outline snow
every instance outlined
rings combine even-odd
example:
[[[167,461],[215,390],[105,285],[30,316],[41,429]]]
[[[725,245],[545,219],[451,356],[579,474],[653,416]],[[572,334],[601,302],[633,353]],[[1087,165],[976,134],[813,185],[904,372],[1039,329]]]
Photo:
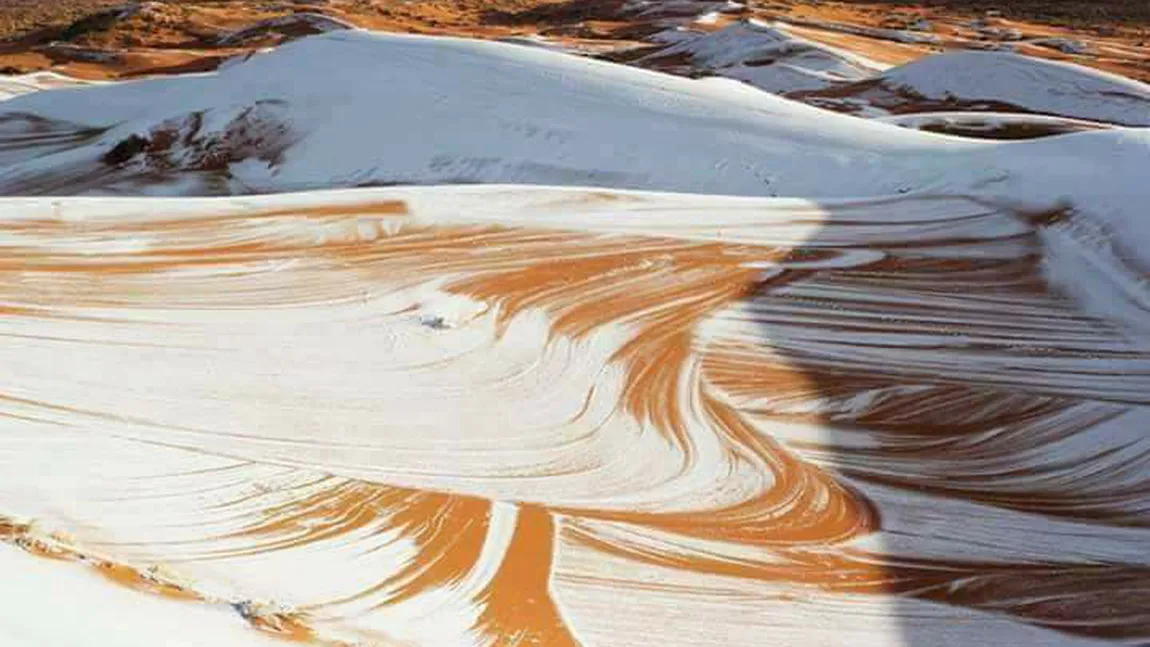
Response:
[[[691,71],[701,71],[743,81],[764,90],[777,93],[824,88],[836,83],[868,78],[884,70],[886,66],[848,52],[797,37],[778,25],[772,25],[752,20],[744,20],[733,24],[718,31],[680,40],[671,46],[640,60],[638,64],[681,56],[689,56]],[[672,42],[673,38],[666,33],[658,39],[663,42]]]
[[[312,33],[323,33],[332,31],[356,29],[354,25],[333,17],[316,13],[300,12],[265,20],[221,36],[216,41],[218,45],[233,45],[249,39],[259,37],[275,31],[297,29]]]
[[[0,544],[0,569],[9,584],[0,609],[0,643],[7,647],[88,647],[96,644],[120,647],[152,647],[160,644],[175,647],[274,647],[283,645],[282,641],[253,631],[230,606],[179,602],[116,587],[94,575],[84,564],[52,561],[28,555],[9,545]]]
[[[1069,131],[1076,130],[1105,129],[1111,127],[1100,122],[1047,115],[1023,113],[1004,113],[988,111],[962,112],[945,112],[945,111],[882,116],[874,118],[882,122],[896,124],[910,128],[919,128],[934,124],[949,124],[960,125],[968,129],[982,128],[989,130],[1016,125],[1034,125],[1056,127],[1063,127]]]
[[[0,76],[0,101],[4,101],[14,97],[42,90],[75,86],[87,85],[94,82],[81,80],[51,72],[37,72],[28,74],[8,76]]]
[[[540,48],[552,51],[576,55],[585,53],[575,47],[571,47],[537,34],[527,34],[509,36],[498,39],[499,42],[523,46]]]
[[[0,192],[88,196],[0,198],[0,248],[15,260],[0,267],[0,421],[0,515],[18,515],[79,553],[166,573],[204,601],[183,603],[109,585],[83,560],[42,560],[0,542],[0,571],[20,588],[0,608],[0,644],[18,647],[170,644],[178,647],[281,644],[250,629],[236,609],[305,609],[319,637],[351,644],[493,644],[504,638],[477,629],[497,573],[514,559],[515,536],[540,509],[619,551],[548,530],[528,561],[554,555],[541,587],[587,644],[727,644],[768,638],[785,643],[890,645],[915,632],[943,645],[1091,645],[1090,640],[1047,630],[1029,618],[1026,592],[998,600],[995,586],[957,572],[967,562],[1049,568],[1146,565],[1146,527],[1093,521],[1105,514],[1142,521],[1144,478],[1135,471],[1146,449],[1150,276],[1150,130],[1119,127],[1018,142],[971,141],[899,127],[944,115],[868,120],[819,110],[723,77],[693,80],[561,54],[538,46],[343,30],[300,40],[209,74],[26,93],[0,103]],[[1027,58],[965,53],[929,58],[876,77],[930,97],[974,97],[1111,122],[1136,116],[1146,86]],[[731,77],[792,70],[798,79],[870,78],[878,66],[755,22],[704,35],[663,32],[669,48]],[[965,608],[894,593],[848,591],[731,571],[839,559],[845,549],[883,566],[955,558],[936,577],[985,606]],[[869,421],[900,388],[929,413],[935,391],[955,391],[981,425],[1022,399],[1027,409],[987,428],[976,456],[911,463],[916,435]],[[823,508],[848,517],[856,489],[881,512],[883,531],[774,545],[682,531],[693,522],[647,524],[652,515],[700,519],[711,511],[724,527],[764,513],[767,524]],[[1067,496],[1066,517],[1055,518],[975,498],[851,479],[849,495],[823,487],[808,511],[789,488],[778,505],[764,494],[786,480],[839,479],[850,470],[894,478],[910,475],[994,494]],[[448,503],[404,507],[421,496],[477,504],[474,565],[398,603],[401,568],[454,568],[416,539],[458,521]],[[767,418],[777,394],[727,391],[704,360],[770,365],[782,390],[803,391],[784,419]],[[786,450],[772,468],[732,450],[742,436],[722,435],[710,407],[719,407]],[[668,338],[688,356],[674,379],[650,379],[652,365],[621,360],[637,341],[664,350]],[[787,352],[865,386],[821,394],[785,363]],[[656,421],[623,401],[677,405],[684,441],[671,442]],[[1129,622],[1138,600],[1115,587],[1105,622]],[[1068,590],[1061,605],[1081,628],[1097,600]],[[986,114],[987,124],[1093,122]],[[110,195],[215,193],[227,198],[142,199]],[[557,325],[578,315],[592,322],[577,336]],[[786,475],[791,458],[829,469]],[[710,290],[730,281],[730,303]],[[867,585],[865,569],[843,571]]]
[[[930,99],[956,98],[965,101],[999,101],[1034,111],[1069,117],[1136,126],[1150,126],[1150,85],[1116,75],[1068,63],[1027,57],[1005,52],[952,52],[926,57],[890,70],[880,77],[883,84],[911,91]]]
[[[780,16],[778,20],[794,25],[818,28],[824,30],[851,34],[911,44],[938,44],[942,40],[937,36],[932,34],[906,30],[881,28],[822,20],[802,18],[791,16]]]
[[[496,303],[445,290],[445,283],[505,270],[527,274],[536,257],[609,259],[622,254],[622,267],[596,266],[591,292],[672,287],[699,278],[669,258],[679,246],[705,243],[704,257],[733,256],[760,269],[856,268],[836,283],[794,281],[790,298],[718,309],[698,324],[699,345],[794,346],[847,364],[870,364],[869,381],[908,366],[929,374],[911,384],[927,389],[938,374],[1039,399],[1099,397],[1101,408],[1146,401],[1147,341],[1130,317],[1147,295],[1100,246],[1087,247],[1061,225],[1036,225],[1001,207],[958,196],[823,201],[512,186],[378,188],[220,199],[6,198],[0,244],[40,269],[6,268],[5,305],[46,304],[63,316],[0,316],[3,400],[0,495],[11,512],[131,564],[161,566],[211,602],[173,603],[100,584],[82,564],[37,560],[0,545],[0,566],[22,589],[0,626],[28,644],[84,647],[86,635],[128,636],[114,644],[263,645],[220,600],[309,609],[320,637],[400,644],[482,645],[496,642],[473,633],[486,585],[507,555],[522,509],[509,501],[530,501],[565,509],[564,520],[664,553],[784,565],[787,553],[736,542],[675,536],[670,530],[578,517],[583,510],[705,511],[738,505],[774,483],[756,464],[733,460],[693,407],[684,407],[690,442],[679,448],[619,405],[626,389],[618,356],[642,323],[680,300],[657,298],[622,322],[605,321],[581,339],[555,333],[555,314],[542,307],[525,309],[500,332]],[[1017,617],[883,594],[831,591],[783,580],[717,575],[629,560],[559,536],[553,589],[568,622],[593,644],[720,645],[770,635],[782,643],[890,645],[909,627],[943,645],[1088,645],[1089,641],[1035,627]],[[875,560],[939,556],[976,562],[1145,565],[1146,529],[1057,519],[924,492],[892,492],[870,485],[887,528],[859,547]],[[395,605],[384,603],[387,580],[401,565],[434,563],[388,525],[387,498],[369,500],[382,519],[363,525],[339,522],[347,513],[316,494],[395,487],[494,499],[475,567],[460,581]],[[939,268],[982,256],[1023,261],[1036,254],[1065,277],[1091,267],[1091,295],[1125,295],[1094,320],[1057,295],[1032,294],[1011,275],[980,277],[986,294],[943,289],[906,274],[860,286],[852,282],[915,254],[941,254]],[[1061,445],[1054,464],[1088,461],[1103,474],[1143,447],[1147,408],[1133,407],[1087,428],[1085,443],[1048,438],[1038,413],[1040,440]],[[836,443],[836,426],[817,420],[765,424],[760,430],[811,450]],[[1011,487],[1048,486],[1049,478],[1028,472],[1026,451],[993,458]],[[289,540],[300,530],[321,529],[310,542],[287,542],[255,531],[280,515]],[[698,375],[689,370],[669,394],[690,403]],[[45,623],[48,609],[83,610],[81,622]],[[891,432],[862,426],[844,434],[878,443]],[[776,251],[798,246],[830,253],[784,260]],[[815,308],[780,324],[777,310],[805,304]],[[582,282],[575,280],[543,295],[562,300]],[[633,256],[644,237],[658,242],[639,263]],[[406,212],[371,213],[379,204],[403,204]],[[956,316],[960,335],[935,319]],[[850,463],[850,451],[821,461]],[[462,242],[434,234],[467,232]]]
[[[990,26],[982,24],[978,20],[969,25],[981,35],[988,38],[1007,41],[1018,41],[1023,39],[1024,35],[1020,30],[1013,28],[1005,28]]]
[[[663,44],[673,44],[696,39],[701,33],[682,26],[673,26],[658,32],[646,38],[646,40],[652,43]]]
[[[907,194],[990,194],[1042,207],[1068,197],[1083,214],[1104,220],[1146,253],[1150,240],[1141,215],[1146,193],[1142,175],[1150,158],[1150,131],[1119,130],[1016,143],[967,141],[827,112],[766,93],[727,79],[692,80],[516,45],[466,40],[344,31],[307,38],[211,74],[36,93],[5,101],[4,111],[111,129],[92,142],[61,151],[29,150],[0,169],[0,191],[62,193],[144,191],[135,162],[92,175],[101,157],[132,135],[147,136],[171,123],[195,125],[203,142],[223,141],[230,127],[260,132],[286,131],[282,141],[253,143],[253,155],[229,165],[230,178],[211,191],[267,193],[370,184],[499,183],[596,186],[718,194],[834,198]],[[884,78],[929,95],[985,95],[1093,118],[1136,119],[1145,87],[1071,66],[999,54],[961,53],[929,58],[888,72]],[[210,192],[194,173],[183,173],[178,183],[159,186],[161,192]],[[767,40],[773,33],[748,24],[719,38],[748,33]],[[180,148],[164,163],[185,164],[195,157]]]
[[[197,112],[205,113],[201,137],[215,136],[234,116],[250,108],[276,112],[295,138],[269,176],[266,171],[251,177],[237,168],[236,179],[256,192],[273,192],[368,184],[490,182],[603,186],[756,195],[847,195],[863,190],[894,193],[905,184],[887,165],[859,164],[880,156],[905,171],[930,174],[930,164],[915,155],[967,146],[826,112],[772,96],[738,82],[696,81],[511,44],[356,32],[337,32],[301,40],[212,74],[137,82],[80,91],[62,91],[13,99],[5,110],[111,128],[96,144],[0,169],[0,190],[28,193],[46,179],[78,166],[99,164],[98,158],[133,135],[146,135],[173,121],[183,124]],[[833,188],[808,171],[812,168],[840,168],[845,185]],[[88,189],[71,176],[61,187],[74,191]]]
[[[303,610],[320,639],[355,644],[481,645],[507,638],[479,630],[497,574],[515,558],[515,536],[538,510],[621,551],[547,531],[528,561],[554,555],[541,587],[585,644],[729,644],[747,640],[888,646],[916,633],[942,645],[1087,645],[1091,640],[1054,632],[1025,616],[1032,601],[957,572],[966,562],[1062,569],[1147,564],[1145,526],[1094,522],[1104,514],[1141,521],[1150,350],[1149,129],[1114,127],[1014,143],[967,140],[899,127],[970,116],[942,114],[870,120],[820,110],[746,85],[770,86],[789,68],[792,83],[878,77],[927,96],[1004,101],[1111,122],[1136,115],[1146,87],[1077,68],[1001,55],[949,54],[890,70],[759,23],[740,23],[709,35],[664,31],[660,40],[726,78],[686,79],[550,51],[532,39],[503,43],[342,30],[300,40],[209,74],[54,90],[55,77],[18,78],[0,109],[0,194],[87,194],[83,197],[0,197],[0,324],[0,514],[17,515],[75,552],[167,576],[201,599],[185,603],[110,585],[86,559],[39,560],[0,536],[0,569],[19,589],[0,606],[0,644],[17,647],[162,644],[180,647],[281,644],[247,626],[253,609]],[[882,531],[775,546],[682,531],[690,522],[647,524],[653,515],[700,519],[711,511],[724,527],[755,516],[793,457],[814,467],[795,481],[879,474],[884,485],[852,477],[849,494],[811,505],[850,516],[850,497],[865,495],[882,516]],[[862,593],[780,578],[740,577],[732,565],[784,570],[794,550],[808,569],[852,551],[882,567],[952,557],[938,581],[979,593],[951,606],[912,593]],[[974,456],[917,460],[881,410],[902,390],[928,414],[938,391],[956,392],[986,433]],[[403,567],[454,568],[420,537],[454,524],[462,500],[474,507],[474,565],[397,603]],[[1064,518],[893,483],[907,475],[1029,501],[1031,492],[1068,498]],[[735,452],[708,407],[720,407],[787,452],[772,468]],[[706,359],[783,374],[778,388],[807,395],[727,391]],[[650,380],[651,365],[621,359],[640,341],[670,358],[682,343],[682,374]],[[678,405],[682,443],[624,401]],[[1096,123],[1050,116],[981,114],[987,126],[1033,123],[1093,128]],[[1142,616],[1136,598],[1115,587],[1105,620],[1114,626]],[[851,378],[822,395],[787,357]],[[1076,627],[1088,625],[1097,598],[1059,591]],[[792,493],[765,508],[767,524],[808,512]],[[582,317],[592,322],[577,336],[558,326]],[[627,557],[629,550],[667,558],[662,564]],[[179,200],[113,196],[183,195]],[[1008,411],[1028,397],[1025,416]]]
[[[1088,52],[1090,48],[1085,42],[1067,38],[1044,38],[1029,41],[1030,44],[1055,49],[1070,54],[1084,54]]]
[[[619,14],[641,18],[689,18],[706,15],[710,13],[733,13],[744,9],[744,4],[727,0],[629,0],[620,7]]]

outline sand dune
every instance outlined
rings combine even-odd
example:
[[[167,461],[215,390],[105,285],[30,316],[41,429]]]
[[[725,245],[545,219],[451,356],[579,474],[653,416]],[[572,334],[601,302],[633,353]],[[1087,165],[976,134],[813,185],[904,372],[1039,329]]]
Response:
[[[825,88],[836,84],[870,78],[883,70],[885,66],[848,52],[799,38],[778,27],[753,21],[744,21],[710,33],[672,32],[661,37],[677,36],[671,45],[636,61],[637,65],[687,75],[716,75],[743,81],[763,90],[780,93]]]
[[[492,41],[365,32],[343,2],[310,5],[290,19],[255,2],[255,26],[216,6],[150,4],[102,15],[117,24],[53,48],[70,56],[145,56],[118,45],[120,22],[203,14],[222,20],[196,33],[219,46],[205,67],[199,50],[160,57],[196,74],[92,84],[45,72],[0,83],[0,535],[8,595],[0,596],[0,645],[493,645],[1140,645],[1150,641],[1150,437],[1150,232],[1146,212],[1150,138],[1145,84],[1080,67],[1001,53],[948,53],[890,66],[811,32],[890,41],[910,49],[943,42],[920,25],[859,27],[797,12],[786,25],[735,21],[758,10],[730,2],[610,1],[484,13]],[[610,63],[569,33],[517,34],[509,25],[547,21],[632,43]],[[427,3],[381,15],[384,21],[444,11]],[[163,37],[178,43],[190,23],[174,21]]]
[[[1067,224],[958,198],[911,198],[818,205],[804,202],[494,187],[363,191],[227,201],[23,201],[6,207],[0,336],[4,429],[0,491],[6,507],[15,544],[125,571],[133,589],[166,588],[206,604],[232,605],[257,628],[330,643],[362,644],[724,644],[754,635],[885,644],[927,631],[942,644],[1078,644],[1087,637],[1144,640],[1150,632],[1140,595],[1146,581],[1146,401],[1150,356],[1146,339],[1052,287],[1043,266],[1074,264]],[[747,612],[750,599],[765,602],[772,613]]]
[[[1136,80],[1066,62],[1051,61],[1010,52],[953,51],[928,55],[896,67],[888,66],[850,51],[803,38],[788,24],[743,20],[709,33],[680,28],[656,34],[651,40],[665,44],[631,62],[635,65],[690,76],[717,76],[743,81],[755,87],[818,106],[866,116],[945,110],[981,111],[994,110],[1059,116],[1134,126],[1150,126],[1150,86]]]
[[[863,81],[822,91],[827,98],[819,101],[818,92],[802,94],[804,99],[828,106],[844,98],[858,105],[901,112],[922,111],[924,107],[1001,109],[1099,121],[1132,126],[1150,126],[1150,85],[1119,76],[1065,63],[1049,61],[1008,53],[986,52],[959,52],[926,57]]]

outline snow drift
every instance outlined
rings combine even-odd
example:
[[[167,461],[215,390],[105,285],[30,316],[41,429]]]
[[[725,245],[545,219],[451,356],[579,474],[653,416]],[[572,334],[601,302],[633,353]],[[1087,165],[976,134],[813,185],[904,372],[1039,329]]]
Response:
[[[797,37],[778,27],[751,20],[735,23],[716,32],[688,35],[678,32],[675,44],[634,62],[640,66],[692,75],[712,74],[746,82],[758,88],[775,93],[824,88],[839,83],[869,78],[881,72],[886,67],[858,55]]]
[[[982,646],[1083,647],[1105,637],[1145,642],[1149,472],[1150,339],[1133,327],[1146,321],[1146,300],[1109,255],[1079,256],[1072,212],[1026,214],[963,197],[909,197],[834,202],[546,188],[485,186],[393,188],[219,199],[6,198],[0,228],[0,417],[0,565],[20,575],[18,610],[45,609],[44,581],[69,583],[65,598],[104,618],[120,618],[165,644],[267,644],[256,630],[318,644],[631,645],[829,644]],[[0,641],[49,640],[85,645],[82,624],[0,623]],[[1067,299],[1053,275],[1089,288],[1093,302]],[[130,590],[98,596],[97,576]]]

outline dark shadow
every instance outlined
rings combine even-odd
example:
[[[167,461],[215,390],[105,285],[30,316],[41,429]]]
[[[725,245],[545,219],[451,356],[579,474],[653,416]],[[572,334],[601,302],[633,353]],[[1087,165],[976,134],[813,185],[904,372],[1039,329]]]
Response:
[[[825,469],[878,512],[868,541],[847,543],[796,570],[795,584],[838,593],[889,598],[902,644],[912,647],[994,644],[1043,646],[1094,638],[1148,644],[1150,623],[1145,600],[1150,578],[1145,549],[1150,543],[1150,440],[1144,427],[1150,396],[1150,347],[1114,322],[1090,315],[1050,280],[1052,266],[1076,278],[1075,256],[1057,244],[1079,216],[1071,209],[1032,214],[964,199],[907,198],[832,206],[826,225],[782,261],[782,269],[754,291],[737,317],[754,320],[760,336],[724,373],[708,377],[761,429],[786,429],[784,445],[796,455]],[[759,374],[738,375],[739,366],[753,366]]]

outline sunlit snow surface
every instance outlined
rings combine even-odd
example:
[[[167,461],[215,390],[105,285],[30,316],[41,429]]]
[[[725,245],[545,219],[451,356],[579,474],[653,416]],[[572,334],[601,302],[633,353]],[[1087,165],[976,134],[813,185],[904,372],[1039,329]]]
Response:
[[[1150,378],[1144,173],[1150,149],[1146,131],[1119,128],[1009,144],[964,141],[824,112],[723,80],[689,81],[514,45],[343,32],[308,39],[206,76],[30,94],[3,103],[0,183],[11,193],[94,193],[106,196],[5,198],[0,204],[0,407],[0,566],[6,574],[0,645],[266,645],[270,635],[327,645],[1080,645],[1149,640]],[[331,192],[182,199],[106,197],[107,193],[283,191],[314,185],[454,180],[500,185],[354,188]]]

